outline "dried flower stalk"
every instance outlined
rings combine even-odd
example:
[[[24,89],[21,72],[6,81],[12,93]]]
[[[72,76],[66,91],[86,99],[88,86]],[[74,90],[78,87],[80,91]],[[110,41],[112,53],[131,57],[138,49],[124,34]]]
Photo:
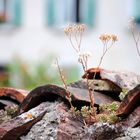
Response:
[[[112,47],[117,40],[118,42],[118,39],[116,35],[112,35],[104,34],[99,37],[99,38],[101,41],[103,45],[103,49],[101,58],[100,59],[99,63],[97,67],[97,69],[99,69],[107,52],[108,52],[111,47],[112,49]],[[96,72],[97,71],[95,71],[93,79],[94,78],[95,80]]]
[[[102,41],[103,45],[103,52],[101,58],[99,62],[98,67],[99,68],[102,62],[104,57],[109,49],[113,46],[116,41],[118,41],[118,39],[116,35],[112,35],[104,34],[102,35],[98,38]],[[110,44],[109,45],[109,43],[110,43]]]
[[[67,96],[66,97],[70,104],[70,107],[73,108],[73,106],[71,100],[71,95],[69,91],[68,90],[68,89],[65,78],[63,71],[60,67],[58,60],[59,59],[56,59],[56,63],[59,73],[61,80],[65,89],[67,93]]]
[[[71,45],[76,52],[78,56],[78,61],[82,66],[84,72],[85,74],[88,68],[87,63],[88,65],[88,59],[90,55],[89,53],[81,53],[81,47],[82,37],[85,30],[85,25],[81,24],[82,25],[78,25],[68,26],[68,27],[64,29],[64,31],[70,41]],[[88,91],[90,99],[90,103],[92,110],[91,116],[92,115],[94,120],[96,120],[96,116],[94,108],[94,103],[93,92],[90,87],[88,77],[88,73],[86,76],[87,81]]]
[[[88,66],[87,62],[88,64],[88,59],[90,56],[90,54],[88,53],[82,53],[84,54],[80,54],[78,60],[79,63],[81,63],[83,70],[86,75],[87,84],[89,96],[90,98],[90,102],[92,110],[92,112],[94,115],[95,116],[94,104],[93,91],[94,90],[91,90],[88,78],[88,73],[86,72],[88,67],[87,64]]]

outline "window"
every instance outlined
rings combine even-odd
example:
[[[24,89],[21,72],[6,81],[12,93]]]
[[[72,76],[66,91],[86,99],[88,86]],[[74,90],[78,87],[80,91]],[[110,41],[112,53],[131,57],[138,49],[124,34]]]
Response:
[[[140,23],[140,0],[128,0],[128,18],[133,17],[134,17],[136,24],[139,25]]]
[[[21,23],[21,0],[0,0],[0,26],[3,25],[12,25],[19,26]]]
[[[135,18],[135,22],[138,24],[140,24],[140,0],[134,0],[133,14],[134,18]]]
[[[8,1],[4,0],[1,0],[0,3],[0,23],[2,23],[6,22],[6,2]]]
[[[62,26],[73,23],[81,23],[85,24],[89,27],[92,27],[94,25],[95,15],[95,0],[46,0],[46,9],[45,13],[47,25],[51,27],[57,27]]]

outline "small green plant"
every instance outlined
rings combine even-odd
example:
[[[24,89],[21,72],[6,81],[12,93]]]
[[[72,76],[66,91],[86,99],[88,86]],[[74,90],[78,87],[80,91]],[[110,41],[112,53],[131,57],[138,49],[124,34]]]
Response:
[[[71,107],[70,110],[70,112],[74,118],[76,118],[81,117],[81,113],[80,110],[79,110],[75,107]]]
[[[114,114],[116,113],[110,113],[112,114],[107,115],[109,114],[98,114],[97,116],[97,120],[100,122],[106,123],[107,122],[111,124],[113,124],[119,121],[121,119],[119,117]]]
[[[18,106],[16,105],[12,105],[14,106],[5,106],[4,111],[2,108],[0,111],[0,124],[9,120],[10,120],[18,109]]]
[[[115,123],[119,121],[120,119],[118,116],[117,117],[115,113],[118,108],[119,107],[117,103],[113,102],[110,104],[101,104],[99,107],[99,111],[100,111],[98,115],[97,116],[97,120],[101,122],[107,122],[113,124],[111,123]]]
[[[112,103],[107,105],[107,110],[112,113],[113,113],[118,109],[119,105],[117,103],[113,102]]]
[[[84,106],[79,110],[75,107],[70,108],[69,112],[70,112],[73,118],[75,118],[80,121],[84,123],[85,127],[86,126],[95,122],[95,120],[93,119],[95,119],[93,115],[92,114],[92,108],[89,106]],[[96,108],[93,109],[96,111]]]
[[[18,106],[16,105],[12,106],[7,106],[6,105],[5,110],[7,114],[8,115],[13,116],[15,112],[16,113],[18,110]]]
[[[111,113],[116,111],[117,110],[119,106],[116,102],[113,102],[109,104],[100,104],[99,109],[100,113],[104,112],[105,111],[111,112]]]
[[[119,96],[120,100],[122,101],[128,93],[129,90],[127,89],[122,89],[122,91]]]
[[[118,116],[117,117],[114,111],[113,113],[111,113],[108,117],[108,122],[112,124],[117,122],[121,120],[120,119]]]
[[[107,108],[107,105],[103,104],[101,104],[100,103],[99,108],[100,113],[104,112]]]
[[[98,114],[97,116],[97,120],[104,123],[107,122],[108,122],[108,115],[104,114]]]
[[[83,106],[81,109],[81,111],[80,111],[83,117],[83,118],[87,118],[88,117],[92,114],[92,110],[91,107],[87,106]]]

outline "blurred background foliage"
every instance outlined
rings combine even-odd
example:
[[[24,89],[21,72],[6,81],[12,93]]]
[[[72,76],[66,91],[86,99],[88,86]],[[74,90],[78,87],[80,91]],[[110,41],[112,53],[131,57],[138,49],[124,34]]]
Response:
[[[49,84],[56,84],[61,85],[62,83],[60,79],[60,78],[57,67],[53,64],[55,59],[54,58],[54,57],[50,55],[43,59],[37,62],[29,64],[29,63],[24,61],[18,57],[13,59],[13,61],[9,64],[5,66],[1,66],[0,71],[0,86],[3,87],[13,87],[31,90],[32,89],[40,85]],[[61,66],[62,69],[66,78],[67,83],[74,82],[72,81],[78,80],[78,79],[80,76],[79,69],[78,71],[78,66],[74,65],[67,66],[65,65],[66,66]]]

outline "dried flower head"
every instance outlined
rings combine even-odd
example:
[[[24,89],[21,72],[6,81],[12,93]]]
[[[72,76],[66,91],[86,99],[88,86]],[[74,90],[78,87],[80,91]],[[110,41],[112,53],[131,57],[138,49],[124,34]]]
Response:
[[[64,31],[68,38],[69,38],[71,45],[76,52],[79,53],[80,51],[82,38],[83,32],[84,32],[86,27],[85,26],[84,24],[78,24],[80,25],[74,24],[76,25],[71,25],[65,28]]]
[[[98,38],[103,42],[108,42],[111,38],[111,36],[107,34],[103,34]]]
[[[80,25],[75,25],[77,30],[77,31],[82,32],[84,32],[86,27],[84,24],[78,24]]]
[[[111,35],[111,39],[113,43],[114,42],[118,41],[118,39],[116,35]]]
[[[85,31],[86,26],[83,24],[78,24],[80,25],[74,24],[76,25],[70,25],[64,29],[65,34],[67,35],[71,35],[73,33],[74,34],[78,32],[80,33],[81,31],[81,33]]]
[[[85,52],[83,53],[79,53],[78,62],[82,64],[82,67],[83,69],[85,73],[87,69],[87,66],[89,58],[91,55],[89,52]]]
[[[128,28],[132,30],[134,30],[136,25],[135,20],[134,16],[133,18],[132,16],[128,22]]]
[[[71,26],[69,26],[65,28],[64,31],[66,35],[71,35],[73,31],[73,27]]]
[[[89,52],[85,52],[83,53],[79,53],[78,62],[81,63],[81,61],[86,61],[86,63],[91,56],[91,53]]]

